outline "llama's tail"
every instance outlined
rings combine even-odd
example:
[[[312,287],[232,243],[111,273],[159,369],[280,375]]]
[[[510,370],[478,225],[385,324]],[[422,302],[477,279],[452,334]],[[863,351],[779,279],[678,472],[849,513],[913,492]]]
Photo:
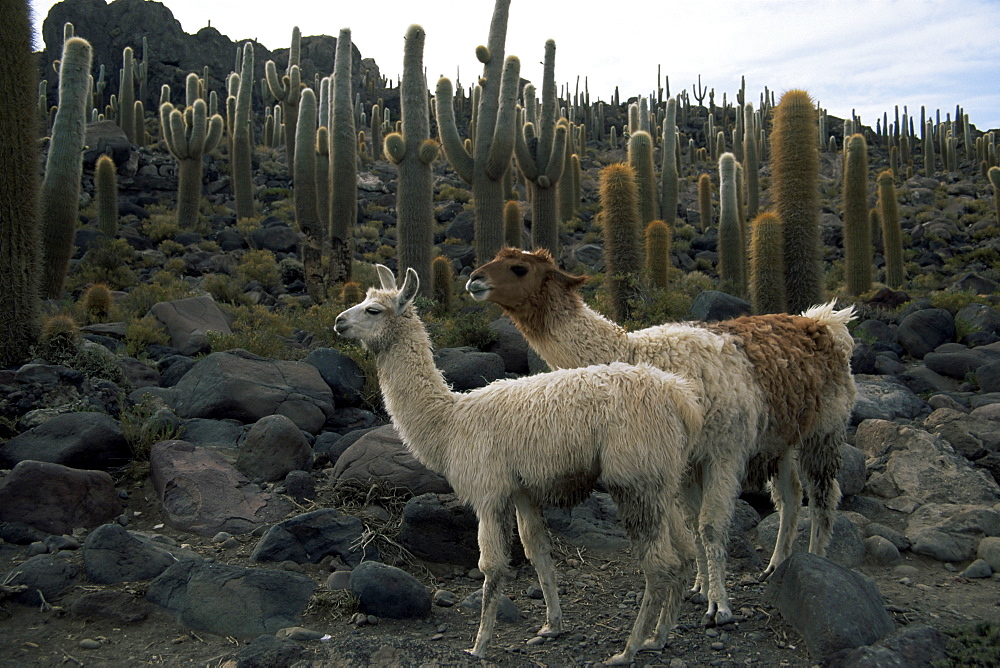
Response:
[[[847,328],[848,323],[855,318],[855,310],[853,305],[841,310],[835,310],[835,300],[824,304],[813,306],[802,313],[803,317],[811,318],[828,327],[844,357],[849,360],[853,350],[854,343],[853,338]]]

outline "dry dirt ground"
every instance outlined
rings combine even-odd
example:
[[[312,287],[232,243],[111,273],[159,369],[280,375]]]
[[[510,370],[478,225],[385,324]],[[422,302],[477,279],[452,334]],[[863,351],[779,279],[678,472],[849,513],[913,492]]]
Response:
[[[526,594],[534,579],[531,566],[521,566],[507,591],[523,615],[518,623],[499,623],[486,661],[473,660],[461,651],[471,646],[478,623],[478,613],[460,606],[434,608],[427,621],[378,619],[376,624],[357,627],[351,620],[356,610],[345,592],[331,592],[324,586],[329,573],[317,565],[303,569],[317,583],[317,593],[302,620],[302,626],[329,635],[328,639],[303,641],[302,666],[560,666],[598,664],[621,649],[637,611],[636,594],[642,590],[642,579],[630,554],[595,554],[557,542],[556,553],[566,632],[558,639],[532,640],[544,617],[544,603]],[[170,665],[237,666],[233,659],[250,641],[192,631],[156,607],[145,620],[124,625],[71,613],[72,601],[86,592],[109,588],[82,584],[44,610],[0,600],[0,666],[103,666]],[[731,572],[728,580],[737,623],[714,630],[699,626],[702,604],[683,603],[678,626],[664,651],[639,653],[635,665],[742,666],[813,666],[800,635],[762,598],[767,585],[756,582],[755,573]],[[926,624],[945,631],[987,620],[1000,622],[1000,579],[964,580],[938,562],[908,554],[903,563],[916,569],[904,574],[887,568],[861,568],[865,574],[875,579],[896,624]],[[449,566],[412,563],[402,566],[429,586],[454,592],[458,602],[481,586],[462,569]],[[157,531],[189,545],[196,551],[221,563],[261,567],[248,561],[257,538],[240,537],[238,548],[223,549],[210,540],[159,527]],[[148,482],[130,493],[130,513],[140,513],[128,529],[150,531],[161,522]],[[0,575],[26,559],[25,546],[4,545],[0,547]],[[129,594],[141,605],[147,583],[130,583],[109,587]]]

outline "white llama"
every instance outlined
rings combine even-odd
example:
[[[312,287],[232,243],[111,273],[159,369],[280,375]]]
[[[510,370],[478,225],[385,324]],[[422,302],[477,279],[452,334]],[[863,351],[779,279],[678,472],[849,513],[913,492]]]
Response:
[[[558,636],[562,619],[548,534],[539,510],[542,504],[576,504],[586,498],[600,475],[617,504],[622,522],[630,536],[646,579],[645,594],[625,649],[609,661],[628,665],[640,649],[661,649],[675,621],[695,552],[678,499],[680,483],[692,436],[702,429],[702,411],[690,381],[648,365],[615,364],[567,370],[498,382],[465,394],[452,392],[433,362],[429,337],[412,304],[418,288],[417,274],[410,268],[400,290],[389,268],[377,266],[383,288],[370,288],[364,301],[338,315],[334,328],[341,336],[356,339],[375,354],[378,377],[385,405],[405,444],[422,464],[444,475],[458,496],[472,504],[479,521],[480,568],[485,576],[480,626],[471,654],[483,658],[494,627],[500,587],[508,576],[509,537],[515,521],[526,552],[538,574],[546,605],[546,622],[538,635]]]
[[[684,497],[697,544],[698,573],[691,593],[709,603],[702,624],[723,624],[733,619],[725,585],[726,549],[735,500],[745,477],[756,486],[771,481],[771,495],[780,517],[777,543],[762,578],[767,576],[791,553],[802,495],[798,469],[802,469],[813,513],[809,551],[825,556],[840,496],[836,475],[840,466],[840,448],[857,393],[849,364],[853,341],[846,326],[853,316],[853,308],[835,311],[832,303],[814,307],[800,316],[777,314],[744,317],[716,323],[669,323],[630,333],[586,306],[577,289],[587,278],[560,271],[547,251],[529,252],[508,248],[471,274],[466,288],[475,299],[496,302],[550,367],[556,369],[621,361],[633,364],[646,362],[695,380],[705,406],[704,428],[693,447]]]

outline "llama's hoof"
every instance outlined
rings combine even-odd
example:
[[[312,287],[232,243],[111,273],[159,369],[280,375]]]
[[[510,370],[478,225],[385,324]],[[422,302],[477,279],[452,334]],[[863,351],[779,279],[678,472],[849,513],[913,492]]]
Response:
[[[685,598],[693,603],[699,604],[703,604],[707,602],[707,597],[699,590],[690,590],[685,594]]]
[[[768,566],[757,578],[759,582],[763,582],[767,580],[776,568],[772,566]]]
[[[612,666],[619,665],[630,665],[634,659],[628,652],[622,652],[611,657],[604,662],[604,665]]]
[[[558,637],[561,633],[561,625],[556,625],[546,624],[535,634],[540,637],[549,637],[553,638]]]
[[[485,652],[479,652],[474,648],[464,649],[463,652],[477,658],[481,659],[485,659]]]
[[[659,651],[663,650],[666,645],[665,641],[662,642],[658,641],[654,638],[650,638],[643,642],[640,648],[640,651]]]

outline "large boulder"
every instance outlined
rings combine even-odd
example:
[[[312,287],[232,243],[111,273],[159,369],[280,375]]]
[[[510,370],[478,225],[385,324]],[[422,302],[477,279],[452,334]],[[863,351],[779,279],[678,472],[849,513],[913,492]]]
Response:
[[[130,461],[132,452],[118,422],[106,414],[95,412],[73,412],[57,415],[34,427],[16,436],[0,447],[0,468],[10,468],[19,462],[26,460],[42,461],[80,469],[108,470],[121,467]]]
[[[27,460],[18,463],[8,475],[0,480],[0,522],[17,522],[54,534],[70,533],[77,527],[90,528],[104,523],[120,514],[123,506],[109,474],[102,471],[82,470],[51,463]]]
[[[282,480],[290,471],[312,469],[313,451],[303,432],[288,418],[282,415],[273,415],[261,418],[251,427],[238,451],[235,464],[238,469],[250,478],[271,481]]]
[[[149,313],[163,325],[170,338],[169,344],[185,355],[193,355],[211,350],[207,336],[208,332],[231,333],[229,319],[214,300],[208,296],[201,296],[169,301],[160,302],[152,306]]]
[[[898,343],[913,357],[921,358],[942,344],[954,340],[956,332],[955,322],[953,317],[949,311],[939,308],[929,308],[913,312],[906,316],[900,323],[896,334]]]
[[[382,482],[389,487],[407,490],[414,495],[429,493],[447,493],[452,490],[444,477],[428,469],[416,460],[403,443],[393,425],[386,425],[366,433],[343,452],[336,461],[333,471],[333,478],[340,482],[354,481],[367,484],[374,480]]]

